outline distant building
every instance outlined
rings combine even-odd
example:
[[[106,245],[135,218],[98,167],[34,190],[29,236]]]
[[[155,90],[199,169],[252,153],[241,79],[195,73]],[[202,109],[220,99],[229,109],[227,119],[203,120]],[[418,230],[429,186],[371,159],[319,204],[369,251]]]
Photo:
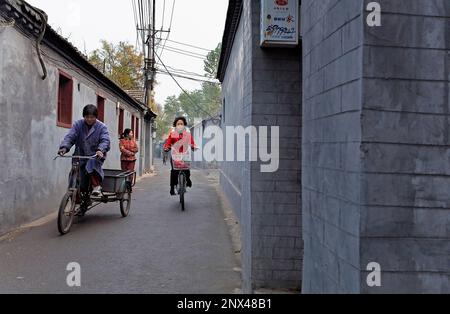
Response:
[[[119,136],[126,127],[134,130],[141,149],[137,164],[138,176],[151,169],[151,161],[148,152],[152,145],[151,122],[156,115],[145,106],[141,100],[132,97],[100,72],[73,46],[48,25],[39,48],[47,76],[44,81],[42,77],[44,69],[40,63],[36,48],[36,40],[42,32],[43,19],[39,10],[20,0],[0,0],[0,147],[1,171],[0,190],[0,234],[16,226],[55,211],[67,186],[67,178],[70,168],[70,162],[64,160],[52,161],[62,139],[74,121],[81,118],[83,107],[88,104],[98,105],[100,115],[99,119],[107,125],[111,136],[112,144],[105,168],[120,168],[120,154],[118,144]]]
[[[220,127],[221,125],[221,117],[217,115],[217,117],[205,119],[199,119],[194,122],[194,126],[190,127],[190,132],[193,137],[196,144],[200,149],[204,148],[207,142],[204,136],[205,130],[209,127],[215,127],[213,126]],[[203,154],[193,154],[192,166],[196,168],[203,169],[218,169],[218,161],[211,161],[209,162],[205,160],[204,156],[200,156]]]

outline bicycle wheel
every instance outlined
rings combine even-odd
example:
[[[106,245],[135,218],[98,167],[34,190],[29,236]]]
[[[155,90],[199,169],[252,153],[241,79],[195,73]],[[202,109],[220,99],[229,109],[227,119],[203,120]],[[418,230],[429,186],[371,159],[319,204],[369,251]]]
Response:
[[[122,217],[125,218],[129,215],[131,204],[131,192],[128,190],[123,196],[121,200],[120,201],[120,209]]]
[[[186,189],[186,177],[184,173],[182,173],[184,172],[180,173],[179,181],[180,191],[180,198],[181,210],[184,211],[185,211],[185,199],[184,197]]]
[[[62,236],[63,235],[68,234],[70,230],[73,223],[76,205],[76,200],[74,196],[73,197],[73,192],[67,192],[63,198],[60,205],[58,213],[58,230]]]

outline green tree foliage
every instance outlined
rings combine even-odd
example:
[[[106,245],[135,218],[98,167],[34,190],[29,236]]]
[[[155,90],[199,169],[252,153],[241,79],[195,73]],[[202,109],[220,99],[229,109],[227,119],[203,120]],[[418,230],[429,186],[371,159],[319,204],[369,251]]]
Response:
[[[142,54],[136,53],[134,46],[124,42],[120,42],[116,45],[105,40],[101,40],[101,48],[95,50],[88,55],[88,60],[109,78],[125,90],[142,89],[144,85],[144,78],[143,67],[144,59]]]
[[[202,88],[202,108],[203,108],[212,115],[214,116],[218,115],[221,111],[221,89],[220,84],[207,83],[203,83]],[[204,66],[205,76],[215,79],[217,75],[221,52],[221,43],[219,43],[215,50],[211,51],[207,56],[207,59]],[[200,116],[203,118],[208,118],[204,116]]]
[[[204,71],[206,72],[206,76],[213,78],[216,78],[217,74],[218,67],[220,59],[221,49],[221,43],[219,43],[217,47],[207,55],[207,56],[204,67]]]

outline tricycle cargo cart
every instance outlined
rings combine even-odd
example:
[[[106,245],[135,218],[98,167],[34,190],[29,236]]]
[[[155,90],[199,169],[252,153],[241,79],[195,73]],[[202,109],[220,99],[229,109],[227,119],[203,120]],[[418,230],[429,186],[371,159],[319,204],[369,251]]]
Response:
[[[82,179],[80,165],[82,160],[87,160],[97,158],[94,156],[90,157],[78,156],[74,156],[66,157],[58,156],[54,159],[61,158],[69,158],[73,160],[72,165],[72,169],[69,175],[69,186],[67,191],[61,202],[58,214],[58,230],[63,235],[67,234],[70,230],[75,216],[84,216],[89,211],[100,204],[105,203],[118,202],[120,206],[120,211],[123,217],[127,217],[129,213],[131,204],[132,187],[135,185],[136,177],[135,171],[112,170],[104,169],[104,180],[102,183],[102,194],[98,196],[92,196],[92,188],[89,181],[86,187],[87,188],[85,193],[82,188]]]

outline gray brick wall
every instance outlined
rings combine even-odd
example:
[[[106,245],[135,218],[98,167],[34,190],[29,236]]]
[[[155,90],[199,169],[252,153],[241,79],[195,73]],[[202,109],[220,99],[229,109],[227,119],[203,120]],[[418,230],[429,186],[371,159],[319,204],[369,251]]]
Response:
[[[241,229],[243,241],[243,252],[242,256],[243,266],[243,277],[244,281],[243,288],[243,292],[253,292],[254,279],[252,258],[254,258],[252,254],[253,243],[252,226],[252,209],[250,184],[251,180],[251,165],[248,163],[243,163],[242,172],[242,180],[241,219]],[[244,83],[243,106],[243,121],[242,126],[246,127],[252,125],[252,117],[251,113],[252,107],[252,90],[253,86],[252,75],[253,68],[251,58],[253,49],[252,40],[252,14],[250,1],[244,1],[244,7],[241,22],[243,24],[244,60],[244,71],[243,75]]]
[[[359,221],[360,207],[360,172],[361,110],[362,63],[362,2],[358,0],[302,1],[303,60],[304,93],[303,98],[303,144],[302,177],[304,256],[303,281],[303,293],[359,292],[360,274],[359,250],[360,242]]]
[[[450,2],[443,0],[424,1],[414,0],[381,0],[382,14],[382,27],[368,27],[365,22],[367,14],[365,7],[369,1],[344,0],[312,1],[303,0],[303,7],[304,81],[303,154],[303,230],[305,245],[303,277],[303,289],[305,293],[351,292],[356,293],[402,293],[450,292],[450,253],[448,224],[450,220],[450,185],[448,159],[449,150],[450,42]],[[379,262],[382,272],[382,287],[369,288],[366,283],[366,267],[369,262]]]
[[[361,267],[372,261],[380,262],[383,273],[381,288],[369,288],[362,282],[362,291],[369,293],[399,292],[412,293],[423,292],[450,293],[450,228],[450,179],[448,155],[450,151],[450,111],[450,2],[446,0],[433,0],[429,1],[407,0],[388,1],[381,0],[383,27],[370,28],[366,26],[364,32],[364,63],[363,106],[362,167],[364,171],[361,218]]]
[[[252,241],[253,280],[254,288],[270,288],[301,289],[301,268],[303,252],[303,245],[301,229],[301,155],[300,151],[301,135],[301,95],[302,91],[301,74],[301,49],[273,48],[263,49],[259,47],[260,31],[260,4],[255,0],[252,4],[252,41],[253,46],[252,55],[252,124],[256,126],[270,126],[274,125],[280,127],[280,158],[279,173],[260,173],[260,162],[253,163],[251,167]]]
[[[244,1],[244,9],[234,44],[223,87],[223,95],[234,101],[226,101],[226,114],[224,126],[229,125],[280,126],[280,170],[274,173],[260,173],[260,164],[247,162],[239,164],[241,173],[237,175],[237,163],[226,162],[221,166],[224,177],[221,185],[229,198],[235,199],[234,206],[238,207],[242,232],[243,251],[242,255],[244,292],[251,292],[255,289],[262,288],[287,289],[300,289],[303,248],[301,225],[301,151],[301,49],[281,49],[277,48],[263,49],[259,48],[260,24],[260,3],[256,1]],[[239,187],[240,203],[233,194],[234,187]],[[237,82],[242,85],[233,85],[232,81]],[[242,90],[235,92],[240,86]]]
[[[252,65],[251,60],[252,50],[251,39],[252,35],[251,12],[250,2],[244,1],[244,7],[241,20],[236,33],[230,58],[222,87],[222,95],[225,100],[225,104],[223,120],[223,129],[227,126],[250,126],[252,122],[251,107],[252,109]],[[241,259],[242,265],[243,291],[250,294],[253,290],[252,271],[252,232],[250,185],[250,172],[251,168],[248,163],[235,161],[236,162],[224,162],[220,163],[220,168],[221,176],[220,181],[222,189],[236,212],[241,226],[242,255]],[[224,138],[226,141],[226,134],[224,131]]]

